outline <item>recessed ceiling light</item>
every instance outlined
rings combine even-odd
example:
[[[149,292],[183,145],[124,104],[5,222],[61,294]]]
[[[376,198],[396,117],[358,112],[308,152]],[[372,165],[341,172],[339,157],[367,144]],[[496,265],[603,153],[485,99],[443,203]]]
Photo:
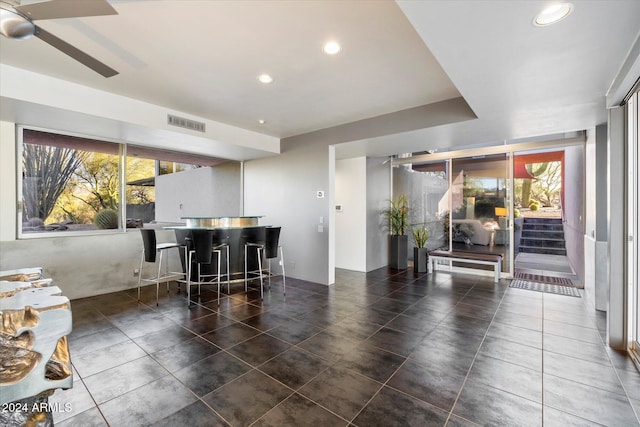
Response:
[[[533,22],[535,26],[545,26],[553,24],[560,21],[565,18],[571,13],[573,9],[573,5],[570,3],[559,3],[548,7],[536,16]]]
[[[326,43],[323,47],[323,51],[327,54],[332,55],[339,53],[341,51],[341,47],[339,43],[335,41],[331,41]]]
[[[265,120],[263,119],[259,119],[258,122],[260,124],[265,124]]]
[[[258,76],[258,80],[263,83],[266,84],[272,83],[273,82],[273,78],[268,74],[262,74]]]

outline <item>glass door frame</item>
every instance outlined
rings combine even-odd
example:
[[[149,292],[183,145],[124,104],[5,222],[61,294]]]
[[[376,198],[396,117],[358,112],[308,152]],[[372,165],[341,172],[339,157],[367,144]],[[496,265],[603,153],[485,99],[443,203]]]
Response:
[[[508,157],[507,162],[509,180],[508,185],[507,192],[510,203],[509,215],[508,219],[510,227],[509,238],[509,260],[508,271],[503,271],[501,277],[506,278],[512,278],[514,273],[515,264],[514,255],[514,238],[513,197],[514,193],[513,168],[514,156],[516,152],[561,148],[578,145],[584,145],[586,142],[586,136],[585,132],[575,132],[574,134],[558,139],[545,141],[517,143],[506,145],[491,146],[479,148],[442,152],[438,152],[408,157],[400,157],[392,160],[392,166],[416,163],[423,163],[441,160],[446,160],[450,161],[462,158],[495,154],[506,154]],[[451,174],[450,172],[449,177],[449,184],[451,189]],[[449,207],[451,207],[451,198]]]
[[[454,198],[454,186],[461,186],[460,190],[463,194],[467,188],[466,183],[456,183],[459,177],[455,172],[459,161],[468,166],[472,166],[471,171],[462,165],[461,172],[466,171],[465,182],[468,175],[472,181],[496,180],[496,193],[493,197],[484,193],[480,200],[486,201],[491,199],[495,202],[500,198],[502,189],[504,191],[503,196],[505,206],[494,206],[498,207],[505,207],[508,215],[501,221],[497,217],[494,226],[502,221],[500,228],[492,228],[490,242],[491,252],[495,251],[495,246],[503,246],[505,250],[506,263],[503,265],[501,277],[509,278],[513,275],[515,263],[513,245],[514,238],[513,203],[512,197],[513,191],[513,156],[508,153],[498,153],[489,155],[461,157],[452,158],[449,162],[449,213],[450,217],[449,228],[449,238],[448,247],[453,250],[453,244],[454,211],[462,206],[467,206],[467,199],[461,194],[460,199],[461,204],[459,207]],[[491,213],[486,216],[486,208],[476,207],[472,214],[473,218],[470,218],[468,208],[464,220],[457,219],[458,221],[475,220],[473,222],[495,216]],[[481,167],[473,168],[475,159],[479,164],[487,160],[491,163],[503,163],[504,171],[500,172],[498,168],[502,167],[485,169]],[[495,176],[473,175],[473,171],[482,173],[491,171]],[[476,218],[476,213],[485,211],[481,217]],[[504,187],[500,187],[500,181],[504,181]],[[506,233],[497,238],[499,232]],[[481,227],[479,223],[474,227]],[[496,243],[499,239],[502,243]],[[484,243],[475,242],[481,245]],[[485,188],[476,186],[475,188]],[[475,236],[471,236],[472,241]]]
[[[628,349],[636,365],[640,366],[640,268],[637,255],[640,254],[640,173],[640,149],[638,145],[640,141],[640,88],[630,98],[626,104],[627,162],[626,228],[627,244],[625,256],[626,260],[626,281],[628,300],[627,330],[628,336]]]

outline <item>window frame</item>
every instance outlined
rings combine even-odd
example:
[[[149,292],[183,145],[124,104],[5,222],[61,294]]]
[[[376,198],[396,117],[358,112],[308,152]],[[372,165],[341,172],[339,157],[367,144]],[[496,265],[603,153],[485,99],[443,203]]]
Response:
[[[99,235],[120,234],[127,231],[122,217],[123,189],[123,184],[122,180],[124,175],[123,154],[126,144],[113,139],[65,131],[57,130],[25,125],[16,125],[16,192],[17,198],[16,221],[16,239],[23,240],[43,238]],[[67,231],[46,231],[34,233],[25,233],[22,229],[22,217],[24,209],[23,188],[23,166],[24,144],[24,130],[36,131],[81,138],[92,139],[100,142],[117,144],[119,191],[118,204],[118,229],[99,230]]]
[[[15,234],[17,240],[23,240],[43,238],[106,235],[120,234],[128,232],[126,215],[127,199],[127,164],[128,152],[132,151],[136,152],[141,151],[147,153],[157,153],[157,157],[146,157],[156,161],[155,176],[159,176],[158,169],[158,161],[168,155],[177,157],[172,163],[188,164],[179,160],[194,160],[193,165],[199,167],[211,167],[230,160],[206,156],[201,156],[197,154],[139,144],[132,144],[112,138],[27,125],[16,125],[15,153],[16,177],[16,225]],[[93,140],[99,143],[112,144],[117,145],[119,190],[118,201],[118,228],[105,230],[96,229],[71,231],[53,231],[23,232],[23,224],[22,217],[24,209],[23,189],[24,130],[34,131],[66,136]],[[195,159],[203,159],[197,163]]]

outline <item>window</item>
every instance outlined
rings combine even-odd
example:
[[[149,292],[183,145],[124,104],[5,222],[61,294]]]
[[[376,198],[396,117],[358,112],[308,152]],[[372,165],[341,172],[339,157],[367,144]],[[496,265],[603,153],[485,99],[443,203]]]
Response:
[[[120,145],[91,139],[27,129],[22,130],[22,160],[21,179],[22,210],[20,214],[22,234],[50,232],[119,229],[120,183]]]
[[[155,210],[156,194],[156,176],[165,175],[197,168],[215,163],[206,158],[197,158],[184,154],[136,146],[128,145],[126,161],[126,227],[131,228],[142,227],[144,223],[150,223],[156,220]],[[180,163],[182,160],[196,162],[197,164]]]
[[[53,233],[121,231],[125,228],[142,227],[144,223],[155,222],[156,177],[206,166],[215,166],[224,160],[100,140],[20,127],[18,132],[21,137],[19,146],[20,162],[19,196],[22,201],[18,213],[20,228],[18,237],[49,236]]]

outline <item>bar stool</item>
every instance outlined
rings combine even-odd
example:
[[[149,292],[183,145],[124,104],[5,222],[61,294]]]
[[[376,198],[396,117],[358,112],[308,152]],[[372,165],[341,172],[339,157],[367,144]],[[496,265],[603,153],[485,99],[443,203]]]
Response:
[[[261,299],[263,299],[263,275],[266,271],[269,280],[268,285],[270,290],[271,275],[273,275],[271,271],[271,259],[277,258],[279,249],[280,257],[279,264],[282,268],[283,294],[286,294],[286,282],[282,248],[279,244],[279,238],[282,227],[265,227],[265,243],[246,242],[244,251],[245,259],[244,271],[245,275],[245,293],[247,290],[248,276],[252,274],[258,275],[260,279]],[[248,256],[249,248],[255,248],[255,250],[258,266],[257,270],[248,271]],[[262,260],[263,257],[267,259],[268,264],[268,268],[264,271]]]
[[[229,262],[229,247],[227,243],[217,241],[214,246],[214,230],[200,229],[192,229],[187,264],[188,269],[187,276],[187,288],[188,306],[192,308],[191,295],[191,286],[198,285],[198,294],[200,294],[202,284],[211,284],[214,279],[217,284],[217,290],[218,306],[220,301],[220,286],[221,278],[226,276],[229,293],[230,286],[229,281],[230,277]],[[216,256],[216,274],[209,271],[203,271],[203,266],[212,264],[214,253]],[[222,253],[223,249],[226,253],[226,273],[221,275]],[[197,268],[195,282],[193,273],[194,262]]]
[[[175,231],[176,242],[180,247],[180,259],[182,268],[185,273],[184,278],[180,280],[177,280],[178,286],[178,293],[180,293],[182,283],[187,283],[186,273],[188,270],[187,266],[188,250],[188,243],[191,239],[191,230],[189,229],[176,228]]]
[[[156,305],[159,306],[159,285],[162,281],[167,283],[167,294],[169,291],[169,281],[184,278],[185,272],[170,272],[168,268],[168,259],[165,263],[165,273],[162,272],[163,258],[164,253],[171,249],[180,249],[180,244],[171,242],[165,243],[157,243],[157,241],[155,229],[146,229],[142,228],[140,231],[143,241],[143,247],[141,255],[140,266],[138,280],[138,301],[140,301],[140,287],[143,282],[156,284]],[[143,274],[143,268],[145,263],[156,263],[157,254],[159,254],[157,274],[153,277],[147,278],[142,278]]]

